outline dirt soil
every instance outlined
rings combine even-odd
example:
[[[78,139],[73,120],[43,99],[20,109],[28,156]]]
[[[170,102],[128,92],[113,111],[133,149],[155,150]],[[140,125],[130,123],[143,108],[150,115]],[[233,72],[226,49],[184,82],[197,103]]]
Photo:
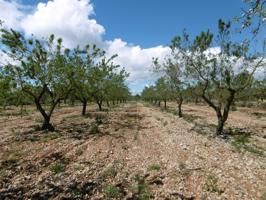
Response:
[[[107,112],[99,112],[90,107],[89,114],[85,117],[80,116],[81,107],[72,107],[57,109],[53,118],[53,122],[56,126],[56,132],[49,132],[37,131],[36,127],[40,122],[39,116],[34,112],[26,116],[0,117],[0,199],[89,199],[93,200],[108,199],[146,200],[151,199],[209,200],[224,199],[255,200],[266,199],[266,158],[263,153],[258,155],[248,151],[239,151],[231,143],[231,139],[227,140],[200,133],[194,128],[197,124],[196,120],[181,119],[169,112],[162,112],[159,108],[148,106],[142,103],[127,103],[111,109]],[[265,145],[265,126],[263,114],[260,118],[256,114],[252,114],[240,109],[232,114],[233,125],[243,128],[247,126],[255,132],[251,137],[261,141],[260,146]],[[212,111],[199,106],[185,105],[184,113],[192,115],[205,117],[206,123],[211,124]]]

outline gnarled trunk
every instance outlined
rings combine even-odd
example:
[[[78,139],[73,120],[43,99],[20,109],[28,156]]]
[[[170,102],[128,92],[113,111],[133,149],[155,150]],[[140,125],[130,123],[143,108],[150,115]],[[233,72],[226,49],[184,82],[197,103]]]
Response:
[[[47,119],[45,118],[43,123],[41,129],[42,130],[54,131],[55,130],[54,126],[50,123],[50,118]]]
[[[229,93],[229,95],[227,98],[225,103],[223,112],[222,113],[222,108],[221,104],[217,105],[214,104],[214,102],[212,102],[210,98],[208,98],[205,94],[207,87],[208,82],[207,82],[203,91],[202,97],[207,104],[215,110],[217,117],[218,122],[216,128],[216,135],[221,135],[223,132],[223,128],[225,123],[228,118],[229,113],[230,109],[231,106],[234,100],[235,94],[236,91],[230,88],[227,89]]]
[[[224,125],[224,121],[223,121],[222,117],[218,117],[218,123],[216,129],[216,135],[221,135],[222,134]]]
[[[100,100],[98,100],[97,103],[99,110],[102,111],[102,101]]]
[[[84,100],[82,103],[83,107],[82,108],[82,116],[85,116],[86,115],[87,101],[88,100]]]
[[[44,120],[42,126],[41,125],[41,130],[55,131],[54,130],[54,128],[52,124],[50,123],[51,113],[51,111],[49,115],[48,115],[42,107],[40,101],[39,102],[36,98],[35,102],[37,110],[39,110],[41,114],[42,115]],[[54,109],[50,110],[53,111],[53,110]],[[55,107],[54,105],[53,107]]]

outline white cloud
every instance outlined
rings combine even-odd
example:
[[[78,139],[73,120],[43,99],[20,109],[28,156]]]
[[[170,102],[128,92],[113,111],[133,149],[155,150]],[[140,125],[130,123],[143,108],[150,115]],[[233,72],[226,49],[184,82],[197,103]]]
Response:
[[[46,3],[38,3],[36,10],[33,14],[28,15],[21,21],[21,25],[27,36],[33,34],[38,37],[47,37],[51,34],[55,34],[57,38],[58,37],[63,38],[64,44],[68,47],[74,47],[77,45],[83,45],[89,43],[93,43],[100,44],[102,41],[102,36],[105,32],[104,27],[97,23],[95,19],[90,19],[90,17],[94,12],[93,7],[89,0],[51,0]]]
[[[126,68],[126,69],[130,74],[130,76],[128,80],[132,83],[136,83],[135,84],[144,80],[149,81],[154,79],[156,77],[153,75],[152,68],[152,58],[155,57],[163,58],[165,56],[170,53],[170,48],[162,46],[155,46],[157,47],[143,49],[139,46],[135,46],[129,45],[125,42],[120,39],[116,39],[112,41],[108,41],[106,47],[107,52],[109,55],[116,54],[116,52],[119,56],[116,59],[117,64],[120,64],[121,66]]]
[[[205,51],[206,55],[219,55],[217,54],[221,53],[221,48],[219,47],[212,47],[210,48],[209,48]]]
[[[0,19],[4,21],[4,22],[3,26],[5,27],[17,29],[20,29],[21,25],[20,27],[21,18],[22,20],[25,16],[25,10],[29,7],[20,4],[13,0],[9,1],[5,0],[0,0]]]

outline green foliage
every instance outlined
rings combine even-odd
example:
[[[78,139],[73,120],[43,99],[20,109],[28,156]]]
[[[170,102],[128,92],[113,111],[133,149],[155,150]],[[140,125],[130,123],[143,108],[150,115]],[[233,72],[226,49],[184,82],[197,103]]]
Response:
[[[234,136],[231,142],[231,145],[238,151],[245,151],[249,152],[258,156],[264,156],[264,152],[259,149],[255,147],[250,144],[250,140],[251,136],[250,134],[243,134],[242,132],[242,134]]]
[[[25,38],[22,33],[13,30],[1,29],[1,43],[0,47],[14,62],[5,65],[0,71],[0,87],[1,91],[0,98],[0,105],[6,105],[11,99],[15,100],[17,105],[22,105],[26,103],[34,103],[44,119],[42,129],[55,130],[50,123],[50,119],[56,106],[63,100],[70,99],[74,102],[76,98],[84,104],[84,115],[86,108],[87,102],[93,100],[99,105],[99,109],[102,110],[102,102],[105,100],[124,100],[129,98],[130,94],[129,90],[125,83],[125,79],[129,74],[122,68],[118,65],[114,65],[113,60],[118,56],[116,55],[106,58],[105,52],[94,45],[87,45],[82,49],[78,47],[72,50],[64,48],[62,39],[57,39],[52,35],[46,39],[39,40],[32,36],[29,38]],[[13,96],[19,96],[19,98],[13,98]]]
[[[22,34],[11,29],[12,30],[1,29],[1,43],[0,47],[4,48],[9,57],[15,61],[4,66],[0,74],[10,81],[13,88],[22,92],[30,97],[32,103],[35,103],[37,108],[44,118],[44,124],[43,129],[48,129],[52,130],[53,128],[51,124],[48,123],[56,105],[70,93],[72,85],[73,71],[69,62],[69,56],[66,50],[63,48],[61,39],[55,40],[52,34],[49,39],[41,41],[33,37],[28,39],[25,38]],[[46,110],[42,103],[46,101],[51,102],[50,107]]]
[[[194,40],[190,41],[187,33],[185,32],[180,36],[175,37],[171,44],[172,51],[177,51],[176,56],[179,60],[179,65],[185,66],[185,70],[186,78],[192,87],[193,88],[197,88],[198,93],[208,105],[213,108],[216,113],[219,122],[216,133],[221,135],[224,124],[228,118],[231,105],[234,101],[237,94],[249,87],[250,87],[253,81],[253,76],[256,70],[265,66],[265,59],[256,57],[248,54],[249,48],[249,43],[245,41],[241,43],[235,43],[230,40],[231,30],[231,23],[219,19],[218,26],[218,33],[214,41],[214,36],[209,30],[200,34],[194,38]],[[237,72],[234,67],[241,63],[241,68]],[[213,46],[220,46],[219,50],[213,51]]]
[[[106,169],[101,173],[99,178],[102,180],[106,180],[108,178],[112,178],[116,176],[117,174],[117,168],[116,170],[115,166],[111,166]]]
[[[139,183],[137,187],[138,191],[138,195],[137,199],[140,200],[147,200],[151,199],[150,189],[149,188],[147,184],[145,183],[141,183],[140,185]]]
[[[117,198],[121,196],[121,192],[119,188],[114,186],[107,186],[104,191],[107,197],[110,198]]]
[[[209,175],[207,178],[206,182],[205,183],[204,188],[206,191],[213,192],[218,192],[220,191],[218,187],[218,178],[213,175]]]
[[[249,144],[250,135],[246,134],[242,134],[240,135],[236,135],[231,143],[237,150],[239,150],[244,147],[248,142]]]
[[[90,134],[96,134],[100,133],[99,125],[96,123],[92,123],[92,124],[89,131]]]
[[[65,170],[65,168],[63,164],[59,163],[57,163],[57,162],[53,164],[49,167],[50,171],[54,173],[54,174],[58,174],[64,172]]]
[[[150,168],[147,168],[151,171],[160,171],[161,167],[160,164],[154,164],[148,167]]]

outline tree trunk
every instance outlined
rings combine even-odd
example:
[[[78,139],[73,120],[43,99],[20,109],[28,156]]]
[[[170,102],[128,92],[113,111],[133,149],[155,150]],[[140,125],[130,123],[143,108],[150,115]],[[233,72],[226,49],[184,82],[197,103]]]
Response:
[[[112,101],[113,105],[115,105],[115,100]]]
[[[168,101],[164,100],[164,106],[165,110],[167,107],[167,103],[166,102]]]
[[[85,116],[86,115],[87,101],[88,100],[85,100],[81,103],[83,103],[82,114],[82,116]]]
[[[57,99],[52,105],[50,109],[49,114],[46,113],[42,106],[40,102],[40,99],[35,99],[35,102],[37,110],[39,110],[43,117],[44,121],[42,125],[41,130],[55,131],[53,130],[55,130],[53,125],[50,122],[51,116],[57,104],[59,103],[60,99]]]
[[[184,116],[182,114],[182,108],[183,98],[181,95],[178,102],[178,116],[180,117]]]
[[[223,131],[224,123],[223,118],[222,120],[222,116],[217,116],[218,118],[218,123],[216,129],[216,135],[221,135]]]
[[[161,105],[161,101],[159,101],[158,104],[159,108]]]
[[[98,105],[100,111],[102,111],[102,101],[97,101],[97,105]]]
[[[107,107],[110,107],[109,101],[107,99],[106,103]]]
[[[44,121],[42,125],[41,130],[55,131],[53,130],[55,130],[54,127],[50,122],[50,117],[46,118],[44,118]]]

